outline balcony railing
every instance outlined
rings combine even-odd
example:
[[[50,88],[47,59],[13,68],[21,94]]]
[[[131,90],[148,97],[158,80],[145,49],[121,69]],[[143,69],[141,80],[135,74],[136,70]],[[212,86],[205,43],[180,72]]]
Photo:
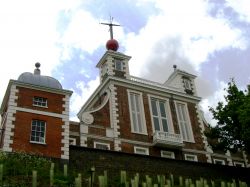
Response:
[[[156,131],[153,135],[153,141],[154,145],[164,147],[179,147],[179,148],[183,146],[183,140],[180,134],[169,133],[167,132]]]

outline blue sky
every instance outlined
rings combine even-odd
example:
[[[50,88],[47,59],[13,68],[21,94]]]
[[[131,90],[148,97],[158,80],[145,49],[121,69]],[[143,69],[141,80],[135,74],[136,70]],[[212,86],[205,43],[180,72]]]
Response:
[[[109,21],[110,16],[114,17],[114,22],[122,26],[114,28],[114,36],[119,42],[120,46],[119,51],[133,57],[129,62],[131,75],[163,83],[173,71],[172,65],[176,64],[178,68],[194,74],[198,76],[196,82],[199,95],[203,98],[201,105],[207,119],[211,121],[211,115],[208,111],[208,106],[215,106],[219,100],[223,100],[224,90],[230,78],[234,78],[238,86],[243,90],[250,81],[250,37],[250,0],[191,0],[187,1],[179,0],[125,0],[121,1],[113,0],[59,0],[45,0],[41,1],[33,0],[9,0],[0,2],[0,59],[1,65],[0,74],[1,78],[0,97],[1,103],[5,92],[9,79],[17,79],[22,72],[33,72],[35,63],[40,61],[42,74],[55,77],[61,82],[64,88],[74,91],[71,100],[71,119],[76,121],[76,114],[89,96],[99,84],[99,71],[95,66],[106,50],[104,45],[109,38],[108,28],[98,23]]]

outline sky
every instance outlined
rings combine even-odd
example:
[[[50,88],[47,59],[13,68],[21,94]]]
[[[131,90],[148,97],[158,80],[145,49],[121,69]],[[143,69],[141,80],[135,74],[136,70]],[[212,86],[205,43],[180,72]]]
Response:
[[[158,82],[164,83],[172,72],[174,63],[180,69],[196,75],[196,85],[198,94],[202,99],[200,106],[209,124],[214,122],[208,108],[217,106],[218,101],[223,101],[228,82],[233,78],[240,89],[245,90],[250,81],[250,0],[161,0],[60,0],[10,0],[6,1],[0,0],[0,104],[2,102],[9,80],[13,79],[17,80],[21,73],[34,71],[36,61],[41,63],[41,74],[51,76],[59,80],[64,88],[73,91],[70,102],[70,120],[78,121],[76,115],[85,102],[99,84],[99,72],[96,65],[106,50],[105,45],[109,37],[109,28],[99,23],[104,22],[109,22],[113,16],[113,23],[120,24],[120,27],[114,27],[114,38],[118,41],[120,46],[119,51],[132,57],[129,63],[131,75]]]

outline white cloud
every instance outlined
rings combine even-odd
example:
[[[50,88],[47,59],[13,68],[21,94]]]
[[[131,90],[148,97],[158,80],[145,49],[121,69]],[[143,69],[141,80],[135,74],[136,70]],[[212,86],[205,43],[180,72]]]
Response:
[[[155,6],[159,9],[159,13],[156,15],[151,15],[148,20],[147,24],[142,28],[138,34],[132,33],[128,34],[125,42],[126,44],[126,53],[133,57],[130,63],[131,67],[130,69],[132,74],[138,75],[142,75],[146,72],[155,72],[150,70],[146,71],[148,64],[163,63],[161,64],[171,63],[177,59],[183,63],[189,63],[197,70],[199,70],[201,64],[207,60],[215,51],[233,47],[234,48],[245,48],[246,44],[244,39],[240,30],[232,27],[228,21],[222,17],[218,18],[212,17],[208,12],[211,8],[208,2],[199,0],[184,1],[180,0],[174,1],[169,0],[167,1],[156,1]],[[157,57],[159,61],[159,55],[165,55],[165,58],[163,57],[161,62],[157,62]],[[175,52],[175,59],[170,59],[172,52]],[[177,41],[178,45],[171,45]],[[160,48],[162,45],[166,45],[164,47]],[[157,51],[153,50],[157,47]]]
[[[75,48],[80,49],[87,52],[91,54],[98,48],[101,46],[105,46],[105,42],[109,39],[109,29],[108,27],[101,24],[102,20],[98,20],[94,18],[94,17],[89,11],[82,9],[78,9],[74,11],[70,17],[70,22],[63,34],[59,42],[63,45],[64,49],[63,55],[64,53],[64,59],[70,59],[72,54],[71,53],[72,48]],[[124,35],[122,28],[118,27],[116,29],[116,37],[122,38]]]
[[[5,68],[0,68],[1,84],[0,92],[2,98],[3,96],[9,79],[17,79],[20,74],[27,71],[32,72],[35,68],[34,64],[38,61],[41,63],[41,73],[47,75],[51,75],[52,70],[59,62],[59,51],[55,45],[55,41],[57,40],[56,24],[58,11],[58,3],[47,1],[37,1],[29,0],[19,1],[12,0],[8,1],[0,1],[0,22],[1,26],[0,35],[0,49],[1,53],[0,58],[1,65]]]
[[[250,1],[248,0],[227,0],[227,6],[231,7],[232,8],[239,14],[239,18],[243,21],[250,22]]]
[[[87,100],[98,86],[99,84],[100,79],[98,75],[96,78],[97,79],[92,80],[87,83],[81,82],[83,81],[79,82],[76,83],[76,87],[81,91],[74,91],[73,95],[71,96],[70,113],[70,119],[74,121],[79,121],[78,117],[77,119],[77,114],[80,110],[82,106]]]
[[[227,95],[227,91],[224,89],[228,87],[227,83],[223,82],[224,81],[219,81],[217,91],[216,91],[210,96],[202,100],[200,104],[201,107],[203,112],[206,119],[211,125],[216,125],[216,120],[213,119],[212,113],[210,113],[209,108],[209,107],[216,108],[218,102],[226,103],[224,96]]]

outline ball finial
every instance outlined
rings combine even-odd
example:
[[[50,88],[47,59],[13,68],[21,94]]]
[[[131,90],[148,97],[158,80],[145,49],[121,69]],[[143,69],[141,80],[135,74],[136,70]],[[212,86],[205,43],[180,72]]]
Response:
[[[36,62],[35,65],[36,68],[39,69],[41,65],[39,62]]]
[[[106,45],[106,49],[109,50],[117,51],[119,47],[119,45],[117,41],[118,40],[112,39],[111,39],[107,41]]]

